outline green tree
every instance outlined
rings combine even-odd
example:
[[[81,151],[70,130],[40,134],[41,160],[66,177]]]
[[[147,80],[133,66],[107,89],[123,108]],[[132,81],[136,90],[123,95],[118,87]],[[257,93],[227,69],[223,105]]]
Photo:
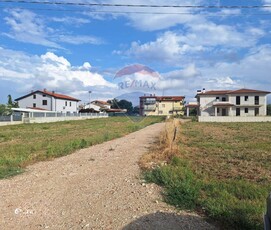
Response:
[[[6,105],[2,104],[0,104],[0,115],[5,115],[6,107]]]
[[[111,102],[111,108],[120,109],[126,109],[127,111],[127,113],[132,113],[133,111],[133,109],[132,102],[128,101],[123,99],[124,100],[117,101],[119,100],[115,98],[115,100],[114,98]]]
[[[267,115],[270,116],[271,116],[271,104],[268,104],[267,107]]]

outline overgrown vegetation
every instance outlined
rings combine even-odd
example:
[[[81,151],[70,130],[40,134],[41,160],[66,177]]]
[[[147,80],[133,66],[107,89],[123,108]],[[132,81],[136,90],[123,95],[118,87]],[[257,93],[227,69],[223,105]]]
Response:
[[[4,126],[0,127],[0,178],[4,178],[22,172],[24,167],[35,162],[45,160],[51,159],[69,154],[79,149],[123,136],[131,132],[133,132],[151,124],[162,121],[163,118],[159,117],[147,117],[140,122],[132,122],[128,117],[113,117],[106,119],[95,119],[80,121],[70,121],[54,123],[33,124],[10,126]]]
[[[271,123],[203,123],[189,122],[181,125],[178,135],[178,140],[179,152],[161,165],[145,172],[145,176],[147,180],[161,185],[165,188],[164,193],[166,201],[180,208],[189,209],[193,209],[205,214],[220,223],[222,229],[263,229],[263,221],[262,217],[265,210],[266,198],[271,189],[271,177],[270,173],[271,167],[270,163],[271,157]],[[165,155],[161,151],[156,153],[161,156]]]

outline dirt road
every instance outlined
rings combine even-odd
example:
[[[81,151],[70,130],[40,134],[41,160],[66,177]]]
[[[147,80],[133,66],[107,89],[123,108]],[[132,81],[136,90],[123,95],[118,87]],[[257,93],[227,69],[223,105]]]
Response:
[[[51,161],[38,163],[27,168],[27,172],[18,176],[0,181],[0,229],[16,230],[23,229],[97,229],[182,229],[216,229],[195,214],[176,211],[161,200],[160,190],[156,185],[146,184],[139,178],[140,172],[137,161],[142,154],[147,151],[149,146],[162,129],[165,124],[155,124],[144,129],[118,139],[78,151],[73,154]]]

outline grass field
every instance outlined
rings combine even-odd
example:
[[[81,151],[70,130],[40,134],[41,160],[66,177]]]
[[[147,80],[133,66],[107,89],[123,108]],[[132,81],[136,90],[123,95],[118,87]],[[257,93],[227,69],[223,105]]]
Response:
[[[165,200],[170,203],[182,209],[192,209],[205,214],[212,219],[218,221],[223,229],[263,229],[263,214],[265,210],[266,200],[268,194],[271,190],[271,123],[204,123],[190,122],[181,125],[178,135],[178,140],[179,152],[169,159],[169,164],[155,169],[146,173],[146,177],[149,181],[157,183],[165,187]]]
[[[33,124],[10,126],[4,126],[0,127],[0,178],[5,178],[20,173],[28,165],[39,161],[51,159],[72,153],[76,150],[116,138],[123,136],[153,123],[159,122],[164,118],[154,117],[148,117],[139,122],[134,122],[126,117],[110,117],[112,118],[100,119],[95,119],[79,121],[70,121],[54,123]]]

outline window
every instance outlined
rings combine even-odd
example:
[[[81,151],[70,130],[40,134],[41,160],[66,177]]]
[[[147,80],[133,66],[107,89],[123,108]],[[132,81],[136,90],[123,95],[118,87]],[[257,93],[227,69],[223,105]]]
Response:
[[[246,101],[248,101],[248,96],[245,96],[244,99]]]
[[[222,101],[226,101],[226,97],[222,97]]]
[[[65,106],[67,106],[67,101],[65,101]]]
[[[34,93],[33,98],[34,99],[36,99],[36,95]]]
[[[221,112],[220,111],[219,107],[218,109],[217,107],[217,113]]]
[[[72,106],[72,102],[70,102],[70,108]]]
[[[219,97],[216,97],[216,101],[219,101]]]
[[[43,97],[46,97],[45,93],[44,95],[43,93]]]
[[[161,110],[160,109],[159,114],[163,114],[163,111]]]
[[[240,108],[236,108],[236,116],[240,116]]]
[[[47,105],[47,100],[43,100],[42,103],[42,105]]]
[[[240,96],[236,96],[236,105],[240,105]]]
[[[248,113],[248,108],[245,108],[245,113]]]
[[[255,96],[255,105],[259,105],[259,96]]]
[[[37,107],[36,106],[36,103],[33,103],[33,108]]]

